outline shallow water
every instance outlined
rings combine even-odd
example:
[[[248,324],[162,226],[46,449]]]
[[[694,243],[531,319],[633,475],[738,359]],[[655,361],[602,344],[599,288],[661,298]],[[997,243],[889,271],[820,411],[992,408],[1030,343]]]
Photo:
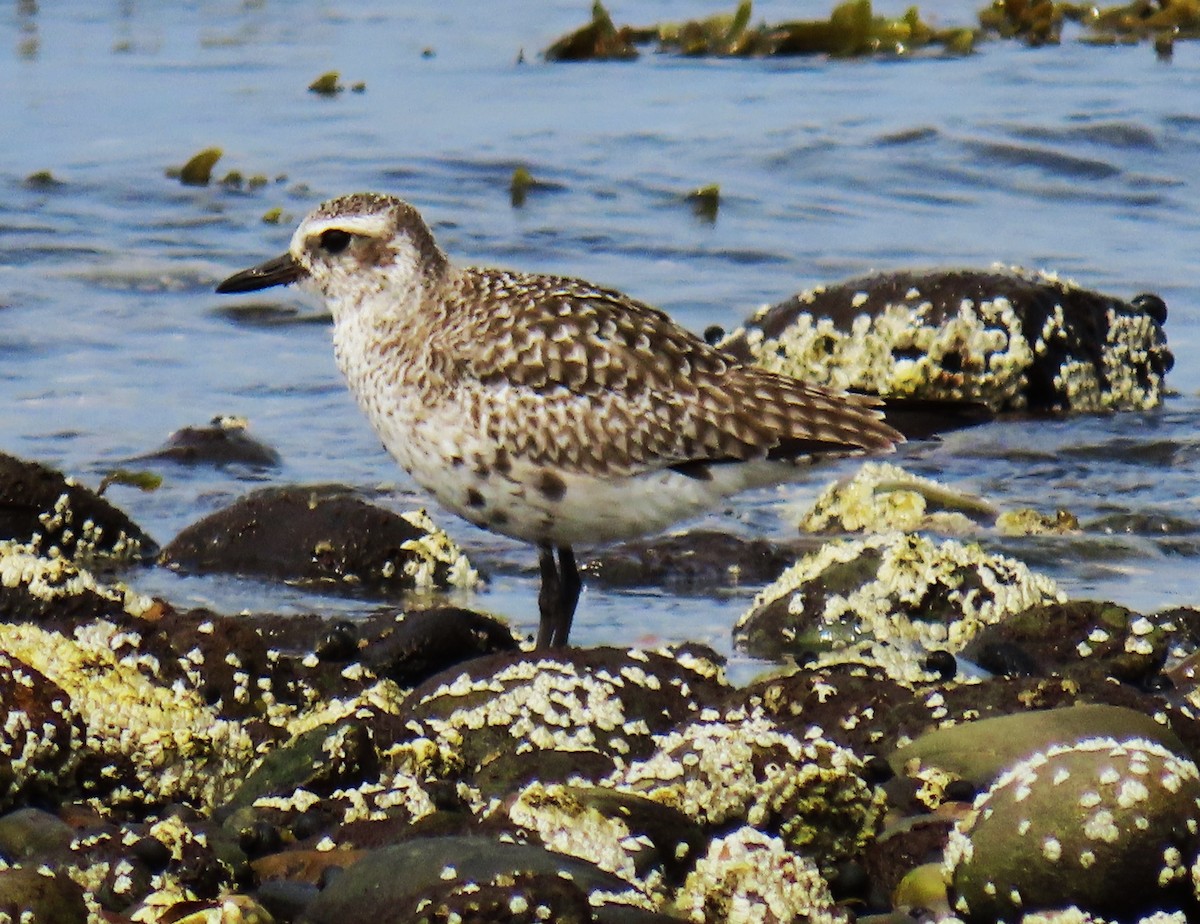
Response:
[[[50,463],[95,485],[103,472],[161,444],[171,431],[225,413],[242,414],[285,461],[277,473],[170,468],[159,492],[113,487],[109,495],[160,541],[260,482],[331,481],[394,488],[397,505],[415,498],[362,419],[336,372],[324,324],[238,324],[211,286],[230,272],[282,251],[299,216],[325,197],[361,188],[399,193],[421,208],[456,259],[585,276],[663,306],[688,327],[733,326],[758,305],[871,269],[1001,262],[1055,270],[1082,284],[1127,296],[1153,290],[1167,299],[1176,395],[1161,412],[1028,425],[1002,424],[904,451],[901,462],[1002,503],[1068,508],[1083,520],[1123,510],[1169,515],[1183,521],[1090,545],[1054,540],[1006,544],[1080,596],[1100,595],[1143,609],[1200,602],[1193,576],[1200,554],[1197,326],[1200,320],[1200,45],[1181,43],[1166,64],[1148,46],[1093,48],[1068,39],[1056,49],[990,41],[968,59],[727,61],[654,57],[623,64],[543,65],[535,53],[589,15],[583,2],[404,4],[360,3],[56,4],[53,11],[20,1],[0,14],[0,285],[0,450]],[[728,652],[729,628],[756,588],[738,588],[717,602],[657,592],[613,593],[593,587],[585,594],[574,638],[583,643],[702,639]],[[441,521],[496,577],[471,603],[533,626],[536,591],[531,552],[442,515]],[[179,603],[348,611],[365,604],[313,598],[243,582],[184,579],[149,571],[136,582]],[[841,466],[815,473],[812,482],[742,498],[706,522],[752,533],[787,535],[786,510],[805,503]],[[273,178],[256,192],[184,187],[163,172],[212,144],[226,151],[217,168]],[[643,22],[720,11],[724,5],[671,2],[612,8],[616,20]],[[681,194],[719,182],[723,200],[715,223],[694,216]],[[305,91],[316,75],[334,68],[366,90],[323,99]],[[828,15],[827,4],[756,4],[756,20]],[[514,210],[506,185],[517,164],[548,184]],[[941,0],[922,12],[944,25],[974,23],[973,5]],[[46,169],[64,184],[44,190],[23,181]],[[258,300],[298,305],[298,296],[278,291]],[[279,226],[260,221],[275,206],[286,212]]]

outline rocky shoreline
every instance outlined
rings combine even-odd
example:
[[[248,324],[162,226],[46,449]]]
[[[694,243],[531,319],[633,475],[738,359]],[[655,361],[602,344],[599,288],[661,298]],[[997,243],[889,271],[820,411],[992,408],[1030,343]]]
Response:
[[[902,472],[885,467],[880,491],[856,482],[832,487],[809,520],[854,516],[884,531],[822,543],[764,591],[736,630],[745,647],[791,664],[740,689],[725,681],[720,656],[698,645],[655,650],[604,648],[537,653],[496,619],[456,607],[381,611],[367,620],[184,611],[122,585],[119,569],[156,556],[160,566],[223,569],[229,560],[316,586],[446,586],[476,579],[468,561],[424,515],[397,516],[332,488],[269,488],[186,530],[161,552],[125,515],[92,492],[35,463],[4,457],[0,490],[9,512],[0,551],[0,677],[4,692],[0,912],[13,921],[537,922],[764,921],[1187,921],[1200,912],[1200,776],[1196,768],[1195,612],[1138,614],[1113,604],[1067,600],[1051,581],[967,541],[897,532],[887,516],[911,517],[924,499],[945,497],[914,478],[916,499],[901,496]],[[689,559],[686,534],[668,538],[652,569]]]

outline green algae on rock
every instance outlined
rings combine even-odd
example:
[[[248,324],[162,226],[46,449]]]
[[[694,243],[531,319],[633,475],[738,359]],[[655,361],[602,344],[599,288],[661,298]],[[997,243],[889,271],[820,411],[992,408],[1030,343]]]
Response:
[[[889,532],[861,539],[831,542],[803,558],[761,593],[734,628],[735,644],[754,655],[777,659],[788,654],[801,658],[814,656],[819,664],[853,661],[878,664],[899,680],[931,680],[931,672],[921,664],[928,650],[959,651],[986,625],[1039,603],[1061,599],[1061,593],[1049,578],[1033,573],[1019,561],[985,552],[979,545]]]
[[[1140,296],[1128,301],[1083,288],[1053,275],[997,266],[989,270],[935,270],[880,273],[804,292],[785,302],[761,309],[720,345],[740,359],[780,373],[831,386],[883,395],[982,402],[996,411],[1051,413],[1149,409],[1162,402],[1165,375],[1174,363],[1163,330],[1167,310],[1157,296]]]
[[[956,911],[967,914],[972,924],[1013,918],[1024,910],[1068,906],[1125,919],[1167,909],[1191,909],[1194,904],[1192,880],[1200,844],[1200,775],[1194,763],[1153,742],[1142,739],[1091,738],[1049,748],[1013,766],[976,800],[971,813],[957,826],[946,849],[945,870],[952,886]]]
[[[1033,711],[976,720],[930,731],[888,755],[888,762],[898,774],[912,773],[917,768],[937,768],[952,777],[969,781],[980,791],[987,790],[1006,769],[1038,752],[1092,738],[1137,739],[1154,743],[1177,753],[1186,753],[1186,747],[1175,734],[1149,716],[1134,709],[1103,704],[1080,704],[1061,708]]]

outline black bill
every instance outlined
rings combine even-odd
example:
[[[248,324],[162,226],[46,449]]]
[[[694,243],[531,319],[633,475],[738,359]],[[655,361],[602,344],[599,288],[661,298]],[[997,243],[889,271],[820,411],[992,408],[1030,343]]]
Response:
[[[290,254],[285,254],[251,268],[238,272],[226,279],[217,286],[215,292],[224,294],[254,291],[295,282],[307,274],[305,270]]]

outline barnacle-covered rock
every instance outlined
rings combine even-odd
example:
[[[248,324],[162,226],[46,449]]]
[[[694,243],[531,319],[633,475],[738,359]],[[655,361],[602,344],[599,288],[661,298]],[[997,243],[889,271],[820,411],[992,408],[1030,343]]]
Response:
[[[916,476],[891,463],[867,462],[850,478],[837,481],[827,486],[798,524],[806,532],[866,532],[927,530],[948,534],[974,533],[978,523],[993,520],[997,511],[993,506],[980,498],[946,487],[933,480]]]
[[[427,740],[434,752],[452,754],[463,775],[486,794],[496,795],[516,790],[535,779],[545,782],[596,780],[627,761],[646,756],[654,750],[653,736],[692,716],[727,690],[716,656],[710,652],[693,653],[686,649],[649,651],[596,648],[522,654],[499,654],[475,660],[433,678],[410,693],[401,717],[415,740]]]
[[[734,629],[735,642],[753,655],[778,658],[787,653],[802,658],[815,656],[819,664],[853,661],[883,665],[894,678],[929,681],[938,675],[922,663],[930,649],[960,651],[984,626],[1037,604],[1062,598],[1052,580],[1032,572],[1019,561],[987,553],[977,545],[888,532],[858,540],[831,542],[799,561],[759,594]]]
[[[411,772],[384,772],[380,777],[333,788],[326,784],[260,796],[250,804],[234,811],[224,821],[225,828],[253,846],[261,835],[267,836],[265,847],[278,846],[277,841],[287,841],[289,852],[311,847],[323,851],[338,848],[338,852],[362,846],[369,847],[399,839],[395,832],[409,830],[413,823],[434,813],[435,805],[426,787]]]
[[[0,651],[33,667],[65,692],[84,729],[77,779],[87,792],[106,793],[111,802],[158,803],[181,799],[210,807],[231,790],[254,756],[253,743],[239,723],[225,719],[193,689],[183,684],[168,686],[159,681],[157,660],[140,652],[138,633],[122,631],[111,622],[99,620],[77,628],[73,638],[28,624],[0,624]]]
[[[890,271],[814,289],[759,312],[720,345],[738,358],[803,380],[884,395],[979,401],[996,410],[1046,413],[1146,409],[1161,403],[1164,377],[1174,363],[1162,329],[1167,313],[1161,299],[1148,295],[1126,300],[1082,288],[1053,275],[997,266],[989,270]]]
[[[61,623],[82,623],[94,618],[115,615],[141,616],[151,610],[155,605],[153,600],[118,582],[106,583],[98,579],[84,566],[59,555],[45,555],[38,543],[23,543],[12,540],[0,540],[0,616],[10,620],[26,620],[40,622],[52,616]]]
[[[183,813],[127,824],[95,823],[80,831],[66,856],[46,859],[48,864],[60,864],[67,874],[107,911],[125,913],[138,904],[149,901],[164,905],[174,904],[166,892],[180,898],[212,898],[230,889],[236,881],[244,881],[250,872],[244,854],[227,834],[211,821]],[[133,913],[132,920],[162,920]]]
[[[887,754],[891,749],[891,743],[902,734],[923,730],[932,720],[929,709],[921,709],[919,696],[912,686],[892,679],[881,667],[850,662],[820,666],[802,666],[777,676],[769,676],[751,684],[735,695],[748,710],[761,711],[782,729],[802,737],[811,727],[819,728],[823,736],[861,756]]]
[[[659,738],[656,753],[617,772],[604,784],[636,792],[675,808],[710,828],[724,828],[740,822],[779,835],[786,844],[828,869],[855,853],[874,833],[882,810],[883,794],[864,781],[862,761],[851,752],[818,736],[817,731],[805,739],[782,731],[766,716],[725,715],[713,710]]]
[[[258,491],[184,529],[161,553],[160,562],[177,570],[194,573],[231,573],[266,576],[316,585],[322,589],[379,591],[474,586],[479,578],[457,545],[421,511],[399,514],[371,505],[343,489],[326,486],[270,488]]]
[[[973,923],[1013,919],[1023,910],[1072,906],[1125,921],[1157,910],[1190,908],[1193,889],[1191,872],[1200,842],[1200,773],[1194,763],[1153,742],[1142,739],[1091,738],[1041,751],[1011,767],[975,803],[972,810],[953,832],[945,854],[945,869],[952,886],[956,909]]]
[[[22,797],[43,790],[51,790],[70,781],[79,760],[79,747],[82,737],[82,723],[72,709],[70,699],[64,690],[44,675],[8,652],[0,650],[0,809],[7,808]]]
[[[127,515],[90,489],[46,466],[0,453],[0,539],[36,545],[48,555],[85,559],[100,558],[121,561],[131,561],[155,553],[157,546]]]
[[[667,887],[680,884],[703,840],[699,825],[679,810],[639,795],[605,788],[566,786],[533,782],[505,809],[509,820],[524,830],[534,833],[548,849],[584,859],[653,895],[663,895]]]
[[[698,924],[751,921],[774,922],[804,921],[808,924],[840,924],[850,919],[846,912],[835,905],[826,882],[810,859],[788,848],[784,841],[749,827],[742,827],[725,836],[713,840],[706,855],[699,860],[676,899],[676,909]]]

